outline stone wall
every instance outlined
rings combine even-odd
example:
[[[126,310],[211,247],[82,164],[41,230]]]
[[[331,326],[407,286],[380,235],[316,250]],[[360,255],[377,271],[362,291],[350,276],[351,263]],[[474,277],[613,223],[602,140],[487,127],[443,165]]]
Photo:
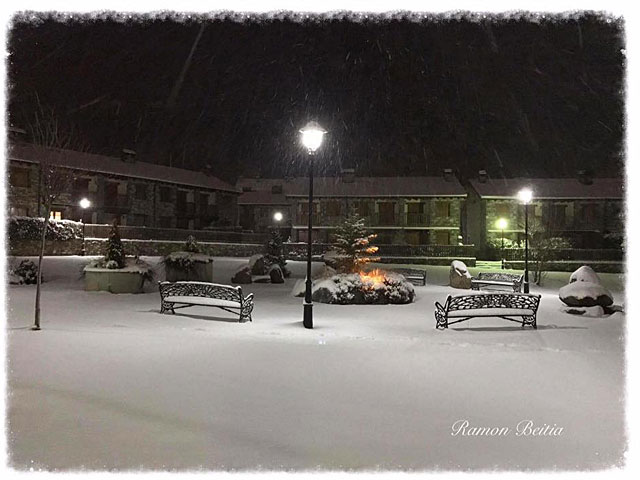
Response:
[[[184,249],[184,241],[163,241],[122,239],[126,255],[163,256],[175,251],[180,251]],[[199,245],[204,253],[214,256],[241,257],[248,257],[252,255],[265,253],[263,244],[242,244],[201,242]],[[86,255],[103,255],[106,248],[106,239],[88,239],[86,242]]]

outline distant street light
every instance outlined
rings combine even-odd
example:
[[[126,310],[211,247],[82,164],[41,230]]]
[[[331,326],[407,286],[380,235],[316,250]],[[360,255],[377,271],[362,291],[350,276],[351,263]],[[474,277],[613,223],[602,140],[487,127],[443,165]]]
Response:
[[[83,257],[86,253],[85,234],[85,233],[84,210],[88,209],[91,205],[91,201],[90,200],[86,198],[82,198],[79,202],[79,206],[83,209],[83,218],[81,218],[82,228],[82,253]]]
[[[274,213],[273,218],[276,222],[281,222],[283,219],[283,213],[278,211]]]
[[[503,269],[505,268],[504,247],[504,231],[506,227],[507,229],[508,223],[507,219],[503,218],[499,218],[496,223],[497,227],[501,230],[501,268]]]
[[[313,325],[311,265],[312,257],[312,228],[313,206],[313,166],[315,153],[322,143],[324,135],[327,133],[317,122],[312,121],[300,130],[301,136],[301,141],[307,150],[309,161],[309,183],[308,206],[308,224],[307,239],[308,243],[307,260],[307,268],[305,296],[303,304],[303,324],[305,328],[312,329]]]
[[[525,204],[525,257],[524,284],[524,293],[529,293],[528,256],[528,206],[531,201],[533,197],[533,192],[528,188],[524,188],[518,192],[518,197],[521,203]]]

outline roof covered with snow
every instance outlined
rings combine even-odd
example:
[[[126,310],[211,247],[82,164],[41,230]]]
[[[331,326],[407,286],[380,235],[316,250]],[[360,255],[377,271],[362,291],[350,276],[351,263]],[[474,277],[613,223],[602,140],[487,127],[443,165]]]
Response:
[[[126,162],[118,158],[76,151],[46,148],[31,144],[21,144],[13,144],[9,150],[9,159],[13,160],[38,163],[44,158],[53,164],[72,169],[106,174],[164,182],[181,185],[239,193],[236,188],[216,177],[201,172],[138,161]]]
[[[535,199],[624,199],[624,182],[622,178],[593,178],[591,184],[582,183],[578,178],[539,178],[535,179],[517,178],[510,179],[488,179],[484,182],[474,179],[470,181],[472,187],[481,197],[490,198],[511,198],[516,197],[519,190],[525,187],[531,188]]]
[[[314,179],[314,196],[321,197],[421,197],[444,196],[467,196],[464,188],[454,176],[447,180],[442,176],[434,177],[363,177],[356,176],[352,181],[347,181],[342,177],[319,177]],[[270,195],[274,186],[282,186],[282,194],[288,197],[308,196],[308,177],[299,177],[297,178],[275,179],[257,179],[243,178],[239,180],[236,186],[243,189],[251,189],[256,192],[260,191]]]

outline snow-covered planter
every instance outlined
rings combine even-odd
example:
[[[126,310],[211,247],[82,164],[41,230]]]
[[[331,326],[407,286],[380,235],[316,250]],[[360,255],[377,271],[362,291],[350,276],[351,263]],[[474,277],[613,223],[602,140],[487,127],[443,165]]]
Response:
[[[173,282],[178,281],[200,281],[211,282],[213,278],[213,257],[205,254],[185,251],[179,251],[171,253],[164,258],[164,262],[167,281]]]
[[[107,291],[113,293],[141,293],[143,289],[144,281],[152,279],[152,271],[150,266],[146,263],[136,258],[131,257],[126,259],[124,268],[118,268],[117,264],[113,261],[106,261],[102,259],[90,262],[83,270],[85,281],[85,289],[88,291]]]
[[[415,291],[413,285],[400,275],[392,273],[379,271],[368,274],[340,274],[318,281],[313,285],[312,294],[312,300],[321,303],[328,303],[345,305],[350,304],[405,304],[413,302],[415,298]]]

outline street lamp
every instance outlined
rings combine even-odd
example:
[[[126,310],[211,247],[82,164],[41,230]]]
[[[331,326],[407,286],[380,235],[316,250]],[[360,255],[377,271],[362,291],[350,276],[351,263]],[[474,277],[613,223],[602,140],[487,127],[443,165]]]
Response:
[[[525,204],[525,263],[524,278],[523,287],[524,293],[529,293],[528,256],[528,206],[532,199],[533,195],[532,190],[528,188],[524,188],[518,192],[518,197],[521,203]]]
[[[90,207],[91,206],[91,202],[90,200],[86,198],[82,198],[79,202],[79,206],[83,209],[83,215],[81,219],[82,227],[82,255],[84,256],[86,253],[85,234],[84,211]]]
[[[274,213],[273,217],[274,221],[279,222],[280,222],[283,220],[283,216],[282,212],[278,211]]]
[[[499,218],[496,223],[497,228],[501,230],[501,268],[504,269],[505,262],[504,255],[504,232],[505,228],[507,228],[508,223],[507,219],[503,218]]]
[[[300,130],[302,143],[307,150],[309,161],[309,183],[308,206],[308,237],[307,266],[305,295],[303,305],[304,310],[303,315],[303,324],[305,328],[313,329],[312,294],[311,263],[312,257],[312,228],[313,206],[313,166],[315,153],[322,143],[324,135],[327,133],[317,122],[312,121]]]

